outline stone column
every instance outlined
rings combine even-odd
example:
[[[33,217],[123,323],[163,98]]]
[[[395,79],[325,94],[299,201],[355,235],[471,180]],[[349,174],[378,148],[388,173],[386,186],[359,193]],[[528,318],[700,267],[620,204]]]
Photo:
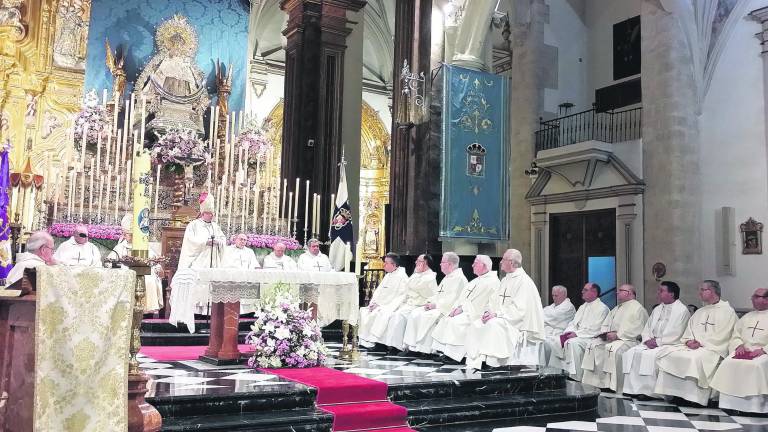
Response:
[[[663,262],[667,268],[665,279],[676,281],[681,286],[681,301],[698,305],[697,284],[702,277],[700,228],[701,194],[700,185],[698,103],[695,74],[688,44],[679,17],[664,10],[657,1],[644,0],[641,7],[642,33],[641,37],[643,120],[643,177],[647,185],[644,198],[644,269],[646,298],[653,298],[657,283],[650,274],[650,268],[656,262]]]
[[[281,0],[280,8],[288,14],[288,22],[283,34],[287,37],[285,68],[283,147],[281,158],[281,175],[293,185],[296,177],[311,181],[311,193],[318,193],[322,195],[321,215],[325,215],[330,205],[330,195],[337,191],[339,176],[338,164],[342,155],[343,142],[342,138],[345,79],[345,60],[362,63],[362,57],[345,58],[347,38],[352,31],[353,22],[348,20],[347,14],[358,12],[367,4],[365,0]],[[323,216],[320,232],[328,232],[328,218]],[[304,200],[302,196],[297,214],[302,217]],[[359,105],[346,108],[359,111]],[[347,175],[351,176],[357,172],[352,173],[348,167]],[[299,222],[296,226],[300,227],[304,224]]]
[[[748,14],[754,19],[760,22],[762,27],[761,31],[755,35],[759,39],[761,48],[761,56],[763,60],[763,77],[764,75],[763,86],[764,100],[766,105],[764,105],[764,112],[765,124],[768,125],[768,7],[764,7],[753,11]],[[768,127],[765,128],[766,140],[766,146],[768,150]],[[768,151],[766,153],[766,166],[768,166]]]
[[[538,119],[542,110],[544,93],[541,81],[543,70],[544,27],[548,17],[548,8],[543,0],[530,0],[515,3],[514,17],[511,26],[513,48],[510,90],[510,155],[509,170],[510,192],[508,204],[510,208],[509,214],[510,240],[509,247],[522,251],[525,269],[530,267],[532,251],[531,244],[531,209],[525,197],[531,184],[529,177],[524,173],[535,157],[535,132],[538,126]]]
[[[425,249],[434,252],[439,251],[438,235],[439,223],[439,143],[430,138],[430,125],[429,112],[421,106],[417,106],[412,99],[402,93],[403,83],[400,79],[401,71],[406,60],[411,72],[424,73],[426,81],[425,85],[429,85],[430,75],[431,26],[432,0],[396,0],[395,25],[393,115],[392,138],[390,164],[391,250],[403,254],[421,254]]]

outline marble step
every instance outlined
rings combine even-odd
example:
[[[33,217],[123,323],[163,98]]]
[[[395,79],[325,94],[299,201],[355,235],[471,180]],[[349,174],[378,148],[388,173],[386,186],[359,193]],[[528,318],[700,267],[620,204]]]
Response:
[[[141,326],[141,331],[144,332],[170,333],[189,334],[189,331],[185,323],[178,323],[178,326],[174,325],[163,319],[143,319]],[[210,328],[210,322],[206,319],[196,319],[195,322],[196,331],[200,333],[202,329],[206,331]],[[242,317],[239,323],[239,330],[244,331],[249,331],[254,319]]]
[[[597,415],[597,401],[600,391],[594,387],[573,382],[567,382],[565,388],[554,390],[503,395],[490,395],[421,400],[410,400],[397,403],[408,410],[409,424],[420,430],[441,430],[450,425],[452,430],[470,430],[468,429],[453,429],[457,425],[471,425],[479,428],[482,424],[503,421],[505,425],[511,425],[515,422],[521,422],[526,425],[546,423],[563,419],[583,418],[594,419]],[[471,430],[484,430],[480,428]]]
[[[207,345],[208,341],[208,337],[207,328],[205,332],[189,333],[184,326],[185,332],[142,331],[140,335],[142,345],[151,346],[184,346]],[[322,334],[325,341],[334,342],[341,342],[341,330],[335,329],[323,329]],[[245,337],[250,331],[249,327],[244,329],[241,322],[238,340],[239,345],[245,343]]]
[[[213,414],[199,415],[177,418],[163,419],[162,432],[213,431],[226,432],[230,431],[287,432],[328,432],[332,431],[333,415],[313,409],[299,409],[287,411],[271,411],[255,413],[231,414]]]

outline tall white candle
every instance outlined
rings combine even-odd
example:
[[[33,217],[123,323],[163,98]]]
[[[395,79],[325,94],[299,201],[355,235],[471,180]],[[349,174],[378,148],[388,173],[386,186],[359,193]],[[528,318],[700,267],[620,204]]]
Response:
[[[306,231],[308,227],[308,221],[309,199],[309,194],[310,180],[306,181],[305,202],[304,224],[304,230]]]
[[[105,109],[106,109],[107,95],[107,90],[108,89],[104,88],[102,94],[102,108]]]
[[[294,219],[296,219],[297,215],[299,202],[300,184],[300,178],[297,177],[294,192],[294,201],[295,199],[292,217]]]
[[[356,245],[355,258],[355,274],[359,276],[360,274],[361,276],[361,267],[362,247],[362,243],[358,237],[358,241]]]
[[[84,167],[85,163],[83,161],[83,167],[80,185],[81,186],[80,191],[80,203],[79,201],[80,220],[83,221],[84,212],[85,194],[85,190],[86,176]]]
[[[118,128],[117,132],[115,145],[114,156],[114,164],[115,168],[122,166],[121,145],[122,147],[122,130]]]
[[[120,187],[122,178],[122,174],[118,174],[115,185],[116,185],[115,199],[114,202],[115,203],[114,208],[114,216],[115,222],[118,222],[120,195]]]
[[[95,172],[94,165],[94,160],[95,159],[91,158],[90,163],[89,194],[88,207],[88,211],[89,217],[93,212],[93,206],[94,184],[94,176]]]
[[[118,96],[117,92],[115,92],[113,100],[113,112],[112,131],[117,131],[118,129],[118,119],[119,103]]]
[[[145,137],[145,129],[146,107],[146,97],[143,93],[141,97],[142,98],[141,111],[140,126],[140,130],[139,149],[143,149]]]
[[[87,123],[83,125],[83,129],[81,143],[80,169],[80,170],[84,171],[85,169],[86,141],[87,133],[89,127],[88,123]]]
[[[100,173],[101,164],[100,159],[101,161],[101,133],[99,133],[97,137],[96,156],[96,171]]]
[[[105,194],[105,210],[104,208],[105,218],[109,213],[109,208],[108,203],[112,202],[111,201],[111,185],[112,167],[113,166],[109,165],[107,171],[106,181]]]
[[[125,186],[124,190],[125,190],[123,201],[123,208],[128,209],[130,201],[131,190],[132,172],[132,160],[129,159],[127,162],[127,168],[125,182]]]
[[[286,197],[287,183],[287,179],[283,179],[282,193],[281,200],[280,217],[285,219],[286,215]]]
[[[264,192],[263,208],[262,213],[262,233],[266,235],[266,223],[267,215],[269,207],[268,197],[269,195],[269,191],[267,188]]]
[[[125,158],[125,149],[127,145],[127,140],[130,129],[129,121],[130,113],[130,99],[126,99],[125,104],[123,124],[123,135],[121,145],[121,153],[120,151],[121,163]]]
[[[103,194],[104,178],[105,177],[100,175],[99,177],[98,186],[98,190],[97,213],[97,221],[100,219],[101,215],[102,207],[102,203],[104,198]]]
[[[60,193],[62,186],[60,182],[61,176],[61,172],[57,170],[56,177],[56,182],[54,202],[53,213],[53,221],[57,221],[58,217],[58,205],[60,197]]]
[[[107,131],[107,140],[105,148],[105,156],[104,160],[105,165],[109,165],[110,163],[111,147],[113,130],[112,130],[111,126],[110,126]]]
[[[335,208],[335,193],[331,195],[330,203],[330,207],[329,226],[329,234],[330,236],[330,231],[333,221],[334,212]]]
[[[290,215],[292,214],[293,206],[293,192],[289,192],[288,203],[288,212],[287,214],[289,215],[286,222],[286,236],[290,238],[291,232],[291,220]]]

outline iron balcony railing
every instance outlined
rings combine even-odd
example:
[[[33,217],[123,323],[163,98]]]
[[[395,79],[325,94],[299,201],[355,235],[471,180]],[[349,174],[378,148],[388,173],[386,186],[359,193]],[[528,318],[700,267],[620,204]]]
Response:
[[[546,121],[540,121],[540,127],[536,134],[536,151],[551,149],[586,141],[594,140],[612,143],[640,139],[642,135],[642,107],[638,107],[626,110],[618,111],[597,112],[593,109]]]

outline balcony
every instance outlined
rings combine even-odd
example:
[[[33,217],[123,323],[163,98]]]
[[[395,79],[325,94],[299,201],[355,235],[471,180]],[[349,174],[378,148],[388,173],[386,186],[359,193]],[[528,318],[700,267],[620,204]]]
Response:
[[[541,121],[539,129],[536,133],[536,152],[553,149],[587,141],[600,141],[608,143],[615,143],[640,139],[642,135],[642,107],[619,111],[597,112],[593,109],[546,121]]]

